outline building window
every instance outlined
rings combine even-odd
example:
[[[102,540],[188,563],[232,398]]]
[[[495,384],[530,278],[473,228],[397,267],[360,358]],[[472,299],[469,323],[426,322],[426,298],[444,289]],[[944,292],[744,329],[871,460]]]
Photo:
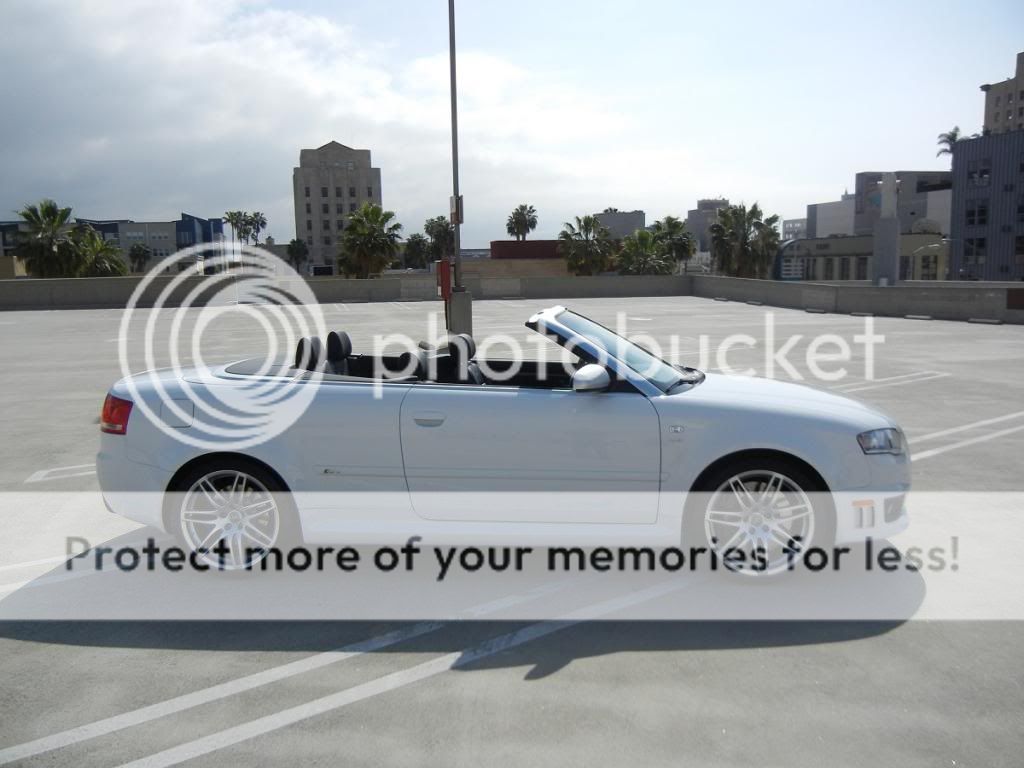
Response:
[[[867,280],[868,264],[868,260],[867,256],[857,257],[856,270],[856,280]]]
[[[321,207],[323,215],[324,214],[329,214],[329,204],[325,202],[323,202]]]
[[[331,245],[331,236],[329,235],[324,235],[323,238],[323,244],[327,246]]]
[[[340,203],[336,203],[336,214],[340,214],[344,212],[344,204],[339,202]]]
[[[923,254],[921,261],[921,268],[920,279],[925,280],[934,280],[938,279],[937,268],[938,259],[937,255],[931,254]]]
[[[349,210],[350,212],[354,212],[357,210],[357,206],[354,202],[349,204]]]
[[[336,185],[335,190],[335,197],[338,198],[342,197],[342,187]]]
[[[344,223],[342,219],[338,219],[336,223],[336,229],[339,233],[340,232],[344,229]]]
[[[330,230],[330,224],[329,220],[324,219],[322,223],[322,228],[325,232]]]
[[[311,214],[311,205],[308,201],[305,205],[306,211],[307,214]]]
[[[308,219],[306,221],[306,227],[307,231],[313,230],[312,229],[312,220]]]
[[[356,187],[350,185],[349,190],[349,197],[356,197]]]
[[[1015,260],[1017,266],[1024,266],[1024,235],[1017,235],[1015,241]]]
[[[347,170],[351,171],[355,170],[355,165],[354,161],[347,161],[346,166]]]
[[[849,258],[844,257],[840,259],[840,271],[839,280],[850,280],[850,269]]]
[[[966,238],[964,242],[964,250],[965,264],[972,265],[984,265],[985,262],[987,242],[985,237],[979,238]]]
[[[966,214],[966,224],[969,226],[986,226],[988,222],[988,200],[984,199],[968,200]]]
[[[373,195],[373,190],[372,186],[368,186],[367,189],[367,197],[372,199]]]
[[[310,197],[310,188],[311,187],[307,186],[305,188],[305,197]]]
[[[312,246],[313,244],[313,237],[309,235],[306,239],[306,242],[308,246]]]
[[[979,161],[971,161],[968,165],[968,183],[974,186],[985,187],[989,185],[991,173],[991,158],[986,158]]]
[[[834,279],[834,260],[830,258],[826,258],[824,261],[824,280],[830,281]]]
[[[996,95],[995,100],[995,106],[1000,106],[1001,99],[1001,95]]]
[[[1016,221],[1019,223],[1024,223],[1024,196],[1020,196],[1018,199]]]

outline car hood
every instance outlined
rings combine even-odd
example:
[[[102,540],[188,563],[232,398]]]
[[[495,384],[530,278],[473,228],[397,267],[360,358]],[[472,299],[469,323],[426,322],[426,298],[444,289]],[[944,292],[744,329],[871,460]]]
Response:
[[[688,392],[682,393],[681,397],[745,407],[776,411],[815,412],[856,421],[865,424],[868,428],[897,426],[893,419],[878,409],[861,401],[805,385],[757,377],[739,376],[708,373],[703,383]]]

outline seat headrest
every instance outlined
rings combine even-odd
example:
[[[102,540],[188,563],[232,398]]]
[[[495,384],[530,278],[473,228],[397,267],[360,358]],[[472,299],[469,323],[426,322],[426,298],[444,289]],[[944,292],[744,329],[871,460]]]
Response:
[[[295,367],[301,370],[308,370],[313,371],[318,369],[324,361],[323,346],[319,338],[305,337],[299,340],[296,348],[295,363]]]
[[[476,354],[476,347],[475,342],[469,334],[461,333],[449,339],[449,354],[459,359],[465,358],[467,360],[473,359]],[[455,346],[460,346],[459,350],[454,349]]]
[[[398,366],[403,375],[407,377],[413,376],[420,380],[425,380],[427,373],[427,357],[425,351],[420,349],[406,351],[401,353],[398,358]]]
[[[326,348],[326,352],[327,360],[331,362],[338,362],[347,358],[352,354],[352,344],[349,335],[345,332],[332,331],[327,335]]]

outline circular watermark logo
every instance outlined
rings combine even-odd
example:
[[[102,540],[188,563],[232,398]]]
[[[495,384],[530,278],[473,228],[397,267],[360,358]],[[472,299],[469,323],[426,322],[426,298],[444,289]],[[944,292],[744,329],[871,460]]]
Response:
[[[123,313],[119,333],[119,359],[123,382],[133,402],[154,426],[173,439],[204,450],[238,450],[264,443],[290,428],[310,406],[318,387],[309,385],[323,374],[292,368],[293,353],[300,338],[327,335],[318,301],[306,282],[290,265],[267,250],[242,244],[229,254],[210,257],[208,243],[179,251],[157,263],[138,284]],[[241,363],[242,354],[230,352],[233,338],[255,339],[251,349],[262,349],[260,354]],[[203,345],[212,339],[218,348],[217,361],[208,360]]]

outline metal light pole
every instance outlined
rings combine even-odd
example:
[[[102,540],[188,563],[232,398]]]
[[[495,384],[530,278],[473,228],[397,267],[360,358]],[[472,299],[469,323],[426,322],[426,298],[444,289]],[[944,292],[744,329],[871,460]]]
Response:
[[[453,191],[451,202],[451,221],[453,226],[454,264],[454,285],[448,309],[448,324],[450,333],[465,333],[472,334],[472,297],[463,284],[460,227],[463,220],[463,206],[459,186],[457,106],[455,28],[455,17],[454,0],[448,0],[451,110]]]
[[[451,216],[454,232],[454,281],[456,290],[462,289],[462,264],[460,242],[461,204],[459,184],[458,147],[457,92],[456,79],[455,9],[454,0],[448,0],[449,40],[451,121],[452,164],[453,182],[453,197],[451,207]]]

